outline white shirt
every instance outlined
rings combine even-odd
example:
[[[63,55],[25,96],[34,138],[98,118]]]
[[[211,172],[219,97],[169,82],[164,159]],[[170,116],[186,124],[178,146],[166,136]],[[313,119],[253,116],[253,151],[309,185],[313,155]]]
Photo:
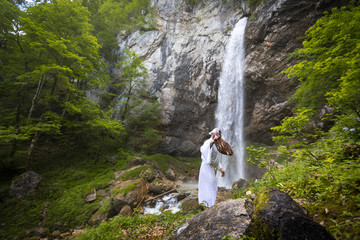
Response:
[[[215,168],[217,168],[217,166],[221,169],[222,167],[220,163],[217,159],[219,153],[214,143],[211,148],[210,146],[212,145],[210,144],[214,142],[214,139],[210,138],[209,139],[205,141],[201,148],[200,147],[202,161],[209,165],[210,165]]]

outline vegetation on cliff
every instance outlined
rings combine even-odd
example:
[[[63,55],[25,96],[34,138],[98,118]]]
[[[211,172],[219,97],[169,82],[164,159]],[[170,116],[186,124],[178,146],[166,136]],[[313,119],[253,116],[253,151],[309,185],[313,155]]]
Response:
[[[272,139],[278,144],[277,152],[269,152],[267,147],[248,147],[250,160],[258,163],[261,167],[266,167],[268,171],[260,182],[254,183],[251,189],[255,192],[268,187],[276,187],[284,191],[289,192],[292,197],[296,198],[308,209],[315,220],[326,226],[329,231],[338,239],[355,239],[360,231],[359,217],[360,213],[360,107],[360,50],[359,46],[360,38],[360,8],[356,6],[351,6],[338,9],[333,9],[331,13],[327,13],[312,27],[308,31],[302,47],[292,55],[298,58],[299,62],[284,72],[291,78],[297,79],[301,82],[291,100],[297,103],[293,116],[286,117],[280,126],[272,128],[278,135]]]

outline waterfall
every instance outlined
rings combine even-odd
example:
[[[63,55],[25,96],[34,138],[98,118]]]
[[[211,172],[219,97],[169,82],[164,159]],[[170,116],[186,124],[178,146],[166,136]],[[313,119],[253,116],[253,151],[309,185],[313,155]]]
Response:
[[[217,174],[218,186],[229,188],[231,188],[232,184],[240,178],[245,178],[244,148],[243,129],[244,103],[244,93],[243,80],[244,82],[245,47],[244,38],[247,18],[242,18],[235,26],[227,43],[224,56],[224,60],[219,82],[218,98],[218,102],[215,114],[216,123],[216,127],[220,128],[222,132],[222,136],[232,147],[234,152],[232,156],[221,155],[220,162],[225,171],[225,177],[223,178]]]

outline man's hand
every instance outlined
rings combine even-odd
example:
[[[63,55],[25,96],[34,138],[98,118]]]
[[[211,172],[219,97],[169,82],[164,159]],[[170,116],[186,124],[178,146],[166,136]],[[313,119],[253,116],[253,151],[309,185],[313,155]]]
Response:
[[[220,171],[221,173],[221,177],[224,177],[225,176],[225,172],[221,167]]]

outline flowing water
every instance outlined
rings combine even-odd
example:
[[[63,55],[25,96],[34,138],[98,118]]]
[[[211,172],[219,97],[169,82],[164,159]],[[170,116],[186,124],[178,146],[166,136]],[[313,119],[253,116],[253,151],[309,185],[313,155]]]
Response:
[[[230,156],[221,155],[220,161],[226,173],[225,177],[221,178],[217,173],[218,186],[227,188],[231,188],[233,182],[241,178],[245,178],[244,148],[243,129],[244,105],[244,84],[245,46],[244,40],[247,18],[242,18],[235,26],[233,30],[226,46],[222,71],[220,77],[218,95],[218,104],[215,114],[216,126],[222,130],[222,137],[232,146],[234,154]]]
[[[154,207],[152,207],[149,205],[145,206],[144,209],[144,214],[161,214],[161,211],[167,210],[165,211],[170,211],[173,213],[180,211],[181,203],[177,201],[177,197],[172,194],[167,194],[169,195],[166,195],[161,198],[157,199],[156,203]]]

